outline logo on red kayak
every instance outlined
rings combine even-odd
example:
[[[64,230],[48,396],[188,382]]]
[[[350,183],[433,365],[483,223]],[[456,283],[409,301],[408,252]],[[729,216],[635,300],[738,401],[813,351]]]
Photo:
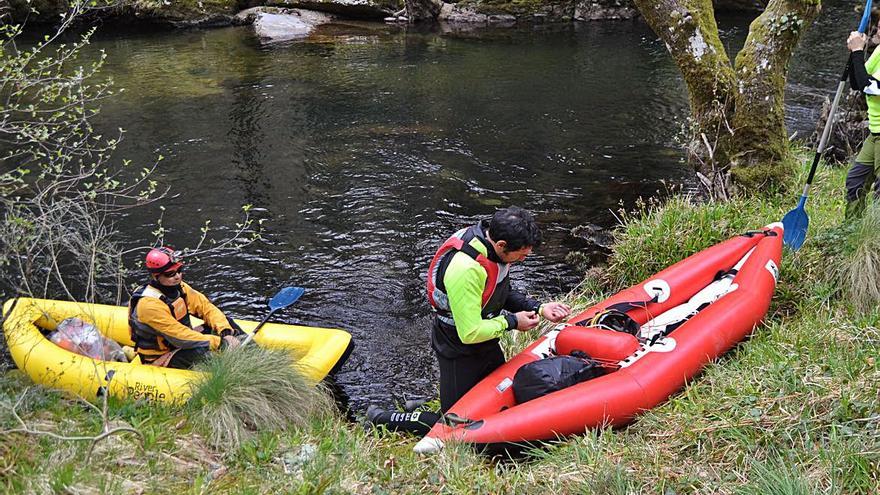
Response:
[[[496,387],[496,390],[500,393],[502,393],[509,388],[513,383],[513,382],[509,377],[505,377]]]
[[[771,274],[773,276],[774,282],[778,281],[779,271],[779,270],[775,262],[772,259],[767,261],[765,267]]]

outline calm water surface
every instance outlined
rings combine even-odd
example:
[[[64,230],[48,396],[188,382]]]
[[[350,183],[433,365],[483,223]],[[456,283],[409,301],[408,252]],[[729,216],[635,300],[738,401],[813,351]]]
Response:
[[[545,233],[545,246],[514,271],[515,282],[528,293],[556,295],[575,288],[582,274],[565,262],[571,227],[587,222],[607,226],[614,224],[613,209],[632,206],[637,196],[665,195],[671,187],[695,187],[676,138],[688,111],[682,80],[661,43],[641,22],[608,22],[468,32],[408,32],[378,24],[356,23],[323,27],[306,41],[264,46],[245,28],[157,33],[102,30],[90,49],[108,51],[107,72],[125,92],[104,104],[101,123],[108,130],[123,126],[128,132],[118,155],[147,165],[160,153],[159,177],[172,196],[162,201],[168,243],[178,247],[193,246],[206,219],[221,237],[240,219],[240,205],[253,203],[257,218],[266,218],[264,240],[231,254],[211,254],[189,263],[186,278],[206,293],[228,314],[254,320],[264,315],[266,299],[284,285],[301,285],[309,290],[296,305],[278,317],[282,321],[343,328],[353,334],[358,348],[337,379],[359,409],[369,402],[390,404],[392,398],[435,395],[436,367],[429,345],[429,309],[424,296],[424,272],[435,249],[448,234],[503,205],[516,204],[536,211]],[[832,88],[846,51],[812,35],[793,66],[789,116],[793,130],[811,131],[817,103]],[[126,216],[122,226],[132,246],[148,242],[160,211],[152,206]],[[721,22],[728,44],[741,45],[749,20],[732,18]],[[831,7],[816,27],[828,31],[836,16],[849,18],[845,9]],[[849,28],[835,25],[832,31],[842,36]]]

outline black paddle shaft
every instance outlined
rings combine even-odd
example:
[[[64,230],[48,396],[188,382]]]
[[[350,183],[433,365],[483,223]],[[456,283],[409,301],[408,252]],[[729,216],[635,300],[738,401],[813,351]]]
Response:
[[[832,127],[836,112],[843,89],[848,79],[851,68],[851,58],[848,60],[842,75],[839,81],[838,88],[833,101],[819,145],[815,154],[809,174],[806,182],[806,186],[811,186],[819,161],[824,151]]]

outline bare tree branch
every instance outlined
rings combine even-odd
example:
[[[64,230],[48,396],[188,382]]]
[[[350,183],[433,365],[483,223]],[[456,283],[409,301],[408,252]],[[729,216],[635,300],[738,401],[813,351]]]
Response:
[[[124,433],[133,433],[139,437],[141,449],[143,447],[145,439],[141,432],[130,426],[119,426],[111,428],[108,416],[108,409],[107,405],[106,394],[104,396],[103,409],[99,409],[91,403],[85,402],[94,408],[101,414],[102,422],[102,432],[96,435],[88,436],[87,435],[77,436],[62,435],[51,431],[36,429],[27,425],[18,413],[17,410],[31,389],[27,388],[21,393],[16,402],[10,409],[11,414],[20,426],[14,429],[4,430],[0,434],[7,435],[15,433],[19,433],[36,436],[47,436],[56,440],[77,442],[84,441],[90,442],[89,448],[84,462],[88,463],[95,446],[99,442],[113,435]]]

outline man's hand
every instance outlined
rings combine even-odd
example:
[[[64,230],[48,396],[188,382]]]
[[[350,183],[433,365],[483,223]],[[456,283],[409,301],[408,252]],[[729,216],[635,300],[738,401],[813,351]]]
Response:
[[[849,36],[847,40],[847,46],[850,51],[854,51],[863,50],[866,45],[867,39],[866,35],[857,31],[852,31]]]
[[[541,310],[542,316],[548,320],[555,323],[560,321],[571,314],[571,307],[565,304],[558,302],[550,302],[542,305]]]
[[[514,314],[517,320],[517,324],[516,329],[522,331],[530,330],[536,326],[539,322],[539,317],[535,312],[531,311],[521,311]]]
[[[225,344],[226,349],[234,349],[240,347],[241,343],[237,338],[231,335],[227,335],[222,338]]]

